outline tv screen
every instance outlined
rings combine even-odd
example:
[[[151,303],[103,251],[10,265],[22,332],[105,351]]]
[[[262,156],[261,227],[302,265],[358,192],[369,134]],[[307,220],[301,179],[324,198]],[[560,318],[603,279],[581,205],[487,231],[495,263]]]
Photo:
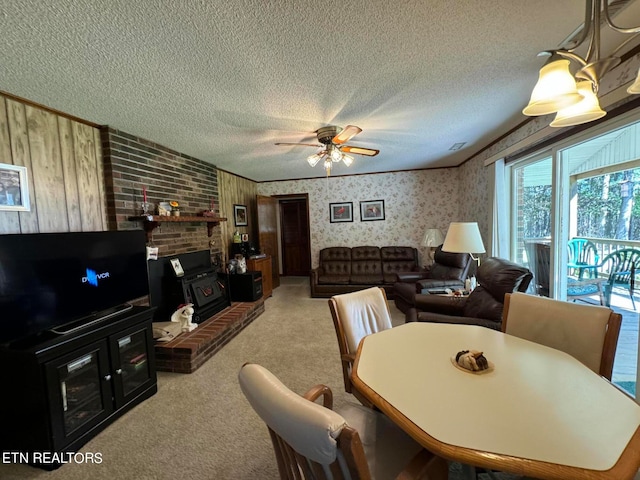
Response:
[[[148,295],[148,280],[146,260],[145,235],[142,230],[121,231],[0,235],[0,344],[36,334],[80,320],[91,321],[131,300]]]

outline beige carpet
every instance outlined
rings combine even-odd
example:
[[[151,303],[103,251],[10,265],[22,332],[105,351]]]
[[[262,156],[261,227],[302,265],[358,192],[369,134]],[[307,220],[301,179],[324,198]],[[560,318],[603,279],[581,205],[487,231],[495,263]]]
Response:
[[[286,277],[266,302],[266,311],[203,366],[193,374],[175,374],[159,372],[159,393],[120,418],[82,448],[81,452],[101,453],[102,464],[68,464],[50,473],[24,465],[0,464],[0,480],[34,479],[59,480],[181,479],[200,480],[229,479],[278,479],[277,467],[266,429],[245,400],[237,384],[237,372],[244,362],[257,362],[268,368],[293,390],[302,393],[317,382],[327,384],[334,392],[336,405],[353,398],[344,392],[336,338],[327,300],[309,298],[308,278]],[[393,320],[396,325],[404,322],[404,316],[391,304]],[[455,465],[449,478],[459,478]]]

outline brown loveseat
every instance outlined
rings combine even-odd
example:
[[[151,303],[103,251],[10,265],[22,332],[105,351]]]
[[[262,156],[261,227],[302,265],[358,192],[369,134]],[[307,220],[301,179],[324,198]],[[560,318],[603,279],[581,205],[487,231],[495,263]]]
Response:
[[[369,246],[360,246],[356,247],[330,247],[321,250],[319,256],[319,266],[311,271],[310,279],[311,297],[318,298],[328,298],[337,294],[347,293],[375,286],[379,286],[384,288],[388,298],[393,298],[393,287],[399,272],[416,272],[420,271],[417,249],[412,247],[390,246],[383,247]]]

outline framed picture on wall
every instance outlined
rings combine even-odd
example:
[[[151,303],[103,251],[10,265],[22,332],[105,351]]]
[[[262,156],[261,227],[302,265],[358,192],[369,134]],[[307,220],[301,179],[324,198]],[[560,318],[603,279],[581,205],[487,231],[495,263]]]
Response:
[[[248,226],[247,213],[247,207],[244,205],[239,205],[235,204],[234,207],[234,216],[235,226]]]
[[[27,167],[0,163],[0,211],[30,211],[30,205],[28,187]]]
[[[330,223],[347,222],[353,222],[353,202],[344,202],[342,203],[330,203]]]
[[[368,221],[385,220],[384,205],[384,200],[374,200],[372,201],[366,201],[360,202],[360,215],[361,221]]]

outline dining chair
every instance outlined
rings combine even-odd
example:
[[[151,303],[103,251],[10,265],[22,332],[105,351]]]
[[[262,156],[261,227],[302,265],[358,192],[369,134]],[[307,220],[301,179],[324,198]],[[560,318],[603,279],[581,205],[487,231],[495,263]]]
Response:
[[[622,316],[605,307],[592,305],[585,305],[521,293],[512,293],[505,296],[504,316],[502,326],[503,332],[568,353],[594,371],[611,381],[614,358],[621,324]]]
[[[367,400],[353,387],[350,377],[353,364],[358,346],[363,337],[392,327],[390,312],[385,291],[379,287],[370,288],[350,293],[332,296],[328,301],[336,332],[342,366],[345,391],[352,394],[364,405],[371,407],[371,403]]]
[[[359,405],[349,404],[342,411],[334,411],[332,391],[326,385],[316,385],[301,396],[289,389],[272,373],[261,365],[248,363],[240,369],[239,378],[240,387],[252,407],[266,424],[273,446],[281,480],[296,480],[351,479],[358,480],[402,478],[407,480],[414,479],[445,480],[449,474],[447,462],[424,449],[383,414]],[[314,402],[322,397],[322,405]]]
[[[607,282],[605,284],[605,303],[608,307],[610,304],[612,290],[617,285],[622,285],[627,286],[631,302],[634,310],[636,309],[634,298],[635,282],[636,273],[640,268],[640,250],[632,248],[618,250],[613,252],[604,257],[600,266],[604,272],[608,272]]]

